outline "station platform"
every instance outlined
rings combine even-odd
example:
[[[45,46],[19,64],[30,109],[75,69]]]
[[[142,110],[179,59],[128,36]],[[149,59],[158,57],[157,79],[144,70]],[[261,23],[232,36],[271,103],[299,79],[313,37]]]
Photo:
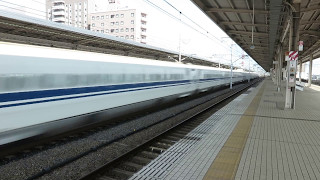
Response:
[[[320,103],[320,87],[316,86],[309,88],[304,87],[304,91],[297,91],[296,96],[296,110],[284,109],[285,93],[284,83],[282,87],[282,92],[277,92],[276,87],[271,79],[266,79],[256,87],[251,88],[218,111],[187,135],[188,137],[181,140],[171,147],[134,175],[131,179],[209,179],[239,179],[243,180],[250,179],[319,179],[320,177]]]

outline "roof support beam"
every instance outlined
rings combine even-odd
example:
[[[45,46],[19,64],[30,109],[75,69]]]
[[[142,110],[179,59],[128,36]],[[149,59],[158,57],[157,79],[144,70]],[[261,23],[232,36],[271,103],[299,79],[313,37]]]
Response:
[[[207,7],[206,12],[224,12],[222,13],[228,12],[243,13],[251,13],[254,11],[250,9],[240,9],[224,8],[208,8]],[[269,11],[256,9],[255,10],[254,9],[255,13],[260,14],[269,14]]]
[[[314,20],[310,21],[304,21],[299,24],[301,25],[306,25],[315,23],[320,24],[320,20]]]
[[[246,31],[242,31],[230,30],[225,32],[227,32],[227,34],[236,34],[247,35],[251,35],[252,33],[252,32]],[[257,32],[253,32],[253,35],[254,36],[267,37],[268,35],[268,33]]]
[[[268,27],[268,24],[256,24],[252,25],[252,23],[248,23],[234,22],[223,21],[218,24],[229,25],[235,25],[250,26],[255,26],[264,27]]]
[[[299,11],[302,12],[307,12],[312,11],[316,11],[320,9],[320,6],[311,6],[313,7],[303,8]]]
[[[320,31],[304,30],[306,31],[300,31],[300,33],[301,35],[306,34],[313,36],[315,36],[320,37]]]

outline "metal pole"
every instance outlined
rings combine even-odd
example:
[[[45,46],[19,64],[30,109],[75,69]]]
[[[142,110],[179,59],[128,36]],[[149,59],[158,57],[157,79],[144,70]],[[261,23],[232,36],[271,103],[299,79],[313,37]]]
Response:
[[[232,43],[230,46],[231,52],[230,56],[231,54],[231,71],[230,84],[230,89],[232,89],[232,85],[233,71],[233,67],[232,54]]]
[[[288,61],[288,78],[286,92],[286,97],[285,108],[295,109],[295,102],[296,90],[295,86],[296,80],[297,65],[295,61]],[[292,8],[296,11],[292,12],[292,18],[291,16],[292,21],[289,38],[289,51],[292,50],[297,51],[298,49],[299,34],[300,14],[300,1],[293,1]],[[290,76],[291,73],[291,82],[289,82]]]
[[[181,28],[182,30],[181,25],[181,12],[179,12],[179,18],[180,22],[179,27],[179,62],[181,62]]]
[[[232,89],[232,83],[233,71],[233,67],[232,58],[231,61],[231,71],[230,84],[230,89]]]
[[[311,86],[312,80],[312,70],[313,56],[311,53],[310,55],[309,70],[308,86],[309,88]]]
[[[301,85],[301,80],[302,66],[302,61],[301,59],[299,66],[299,81]]]
[[[290,108],[291,106],[291,87],[290,89],[288,82],[289,84],[289,71],[290,63],[291,62],[287,61],[286,74],[286,95],[285,104],[285,108]],[[291,50],[292,46],[292,42],[293,26],[293,22],[292,20],[287,23],[290,23],[289,32],[288,49],[289,53]],[[293,19],[292,16],[291,19]]]
[[[283,54],[282,49],[282,45],[280,45],[279,55],[278,70],[278,74],[279,72],[278,77],[278,89],[277,89],[279,93],[281,90],[281,81],[282,67],[282,60]]]
[[[250,64],[250,59],[248,57],[249,64],[248,62],[249,66],[249,77],[248,82],[250,82],[251,75],[251,71],[250,67],[251,69]]]

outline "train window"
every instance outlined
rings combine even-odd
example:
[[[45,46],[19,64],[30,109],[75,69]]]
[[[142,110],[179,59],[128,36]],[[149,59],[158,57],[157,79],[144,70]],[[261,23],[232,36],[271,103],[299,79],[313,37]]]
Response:
[[[4,79],[0,81],[4,81],[4,86],[1,86],[1,90],[2,89],[5,91],[16,91],[22,89],[24,89],[26,85],[27,81],[26,83],[26,78],[24,76],[20,75],[10,75],[5,77],[0,79]],[[13,83],[14,82],[16,83]]]
[[[54,80],[54,75],[48,74],[43,74],[45,75],[40,75],[39,80],[39,88],[42,89],[46,89],[53,88],[55,87]]]

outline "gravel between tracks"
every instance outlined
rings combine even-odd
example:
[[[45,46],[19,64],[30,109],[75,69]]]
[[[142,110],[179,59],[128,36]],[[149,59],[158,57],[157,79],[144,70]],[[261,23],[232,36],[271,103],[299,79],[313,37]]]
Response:
[[[142,128],[173,116],[186,109],[201,104],[224,92],[219,90],[219,92],[197,99],[169,108],[154,113],[117,126],[109,129],[100,131],[84,138],[49,149],[28,157],[10,162],[4,165],[0,166],[0,179],[26,179],[37,173],[49,168],[63,161],[68,158],[73,157],[101,144],[101,143],[110,142]],[[126,152],[137,144],[137,142],[142,142],[146,141],[151,137],[162,132],[182,120],[180,119],[171,118],[172,120],[162,122],[145,130],[143,130],[119,141],[111,144],[85,156],[73,162],[55,170],[41,177],[40,179],[76,179],[118,156],[120,154]]]

